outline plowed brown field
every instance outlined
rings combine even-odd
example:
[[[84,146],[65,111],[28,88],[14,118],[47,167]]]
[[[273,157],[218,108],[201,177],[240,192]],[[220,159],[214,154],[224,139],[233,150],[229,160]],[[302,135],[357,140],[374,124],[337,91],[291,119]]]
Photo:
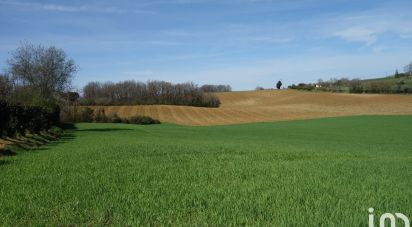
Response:
[[[305,92],[290,90],[268,90],[266,91],[253,91],[239,92],[217,93],[222,103],[219,108],[209,108],[182,106],[160,105],[118,106],[112,106],[104,107],[107,114],[117,113],[121,117],[128,117],[136,115],[146,115],[158,119],[163,122],[167,122],[188,125],[216,125],[233,124],[253,122],[263,122],[327,117],[355,115],[401,115],[412,114],[412,95],[388,95],[366,94],[350,94],[318,92]]]

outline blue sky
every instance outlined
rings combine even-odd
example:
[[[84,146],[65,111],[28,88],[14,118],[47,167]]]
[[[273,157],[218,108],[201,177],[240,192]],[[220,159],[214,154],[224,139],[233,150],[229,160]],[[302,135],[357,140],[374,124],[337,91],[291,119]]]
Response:
[[[412,60],[412,1],[348,0],[296,0],[292,1],[268,0],[131,0],[109,1],[105,0],[83,1],[78,0],[50,1],[37,0],[31,1],[0,0],[0,68],[4,70],[6,60],[22,41],[28,41],[35,44],[52,45],[62,48],[80,67],[73,84],[78,88],[90,81],[117,81],[131,79],[142,81],[153,80],[164,80],[174,82],[192,81],[198,84],[231,84],[235,91],[253,89],[257,86],[272,87],[280,78],[286,85],[299,82],[314,82],[319,78],[328,79],[332,77],[367,78],[391,74],[397,69],[402,70],[403,66]]]

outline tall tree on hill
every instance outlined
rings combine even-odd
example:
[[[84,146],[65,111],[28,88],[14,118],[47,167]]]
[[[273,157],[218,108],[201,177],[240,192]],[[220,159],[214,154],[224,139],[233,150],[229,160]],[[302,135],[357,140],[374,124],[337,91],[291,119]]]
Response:
[[[279,80],[276,85],[277,89],[281,89],[282,84],[283,83]]]
[[[35,45],[28,43],[24,43],[13,52],[11,57],[8,61],[8,71],[12,76],[17,86],[29,94],[25,97],[30,100],[17,100],[39,105],[46,106],[55,105],[59,98],[59,94],[66,92],[70,88],[72,79],[78,68],[73,60],[68,58],[64,51],[53,46],[47,47],[40,45]]]
[[[399,78],[400,76],[400,75],[397,69],[396,70],[394,76],[395,78]]]

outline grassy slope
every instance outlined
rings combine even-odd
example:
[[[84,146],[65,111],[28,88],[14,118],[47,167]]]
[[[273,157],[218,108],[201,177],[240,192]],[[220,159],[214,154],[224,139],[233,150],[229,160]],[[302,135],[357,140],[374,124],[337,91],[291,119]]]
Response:
[[[374,207],[376,215],[386,212],[402,212],[410,217],[412,213],[412,143],[412,116],[389,117],[351,117],[287,122],[205,127],[191,127],[171,125],[141,126],[115,124],[79,124],[77,129],[60,142],[49,145],[42,150],[24,153],[0,161],[0,225],[91,224],[128,224],[135,225],[141,223],[164,224],[254,224],[282,226],[298,225],[315,226],[319,225],[366,226],[368,217],[367,208]]]
[[[405,86],[408,87],[412,87],[412,77],[408,76],[409,77],[402,77],[398,78],[392,77],[386,77],[370,79],[363,80],[363,81],[368,82],[388,82],[394,85],[396,85],[398,82],[403,81],[405,82]]]

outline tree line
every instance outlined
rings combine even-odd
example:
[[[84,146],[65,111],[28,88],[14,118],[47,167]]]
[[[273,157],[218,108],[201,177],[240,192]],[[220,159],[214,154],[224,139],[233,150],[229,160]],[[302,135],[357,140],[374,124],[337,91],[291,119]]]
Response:
[[[115,83],[111,82],[91,82],[83,87],[83,95],[80,101],[81,105],[148,105],[156,104],[175,105],[182,105],[206,107],[218,107],[220,104],[220,100],[213,94],[206,92],[201,88],[191,82],[174,84],[163,81],[149,81],[145,83],[137,81],[130,80]],[[217,88],[221,86],[212,86],[211,87]]]
[[[293,84],[287,88],[291,89],[311,91],[315,90],[318,91],[338,92],[359,93],[366,93],[389,94],[412,94],[412,87],[406,84],[406,82],[401,80],[399,81],[395,81],[375,80],[368,80],[352,79],[342,78],[340,79],[331,79],[327,81],[319,80],[318,83],[300,83],[296,85]]]
[[[232,90],[231,86],[229,85],[217,85],[205,84],[200,87],[200,90],[204,92],[231,92]]]
[[[405,69],[404,73],[400,73],[396,70],[395,74],[386,78],[383,78],[367,80],[354,79],[342,78],[338,79],[334,78],[325,81],[320,78],[317,83],[300,83],[296,85],[293,84],[287,88],[294,89],[311,91],[313,90],[335,92],[363,93],[371,93],[394,94],[408,94],[412,93],[412,88],[408,81],[412,81],[412,63],[410,63],[404,67]]]

